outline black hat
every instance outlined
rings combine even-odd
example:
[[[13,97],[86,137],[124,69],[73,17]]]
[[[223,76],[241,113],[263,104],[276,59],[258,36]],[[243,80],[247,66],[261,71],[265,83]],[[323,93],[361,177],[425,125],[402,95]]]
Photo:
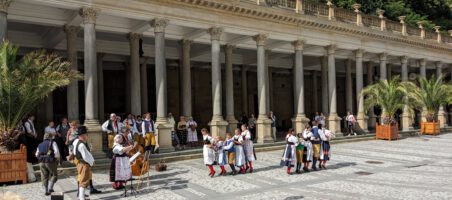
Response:
[[[82,135],[87,133],[87,129],[86,126],[79,126],[76,131],[75,135],[78,136]]]

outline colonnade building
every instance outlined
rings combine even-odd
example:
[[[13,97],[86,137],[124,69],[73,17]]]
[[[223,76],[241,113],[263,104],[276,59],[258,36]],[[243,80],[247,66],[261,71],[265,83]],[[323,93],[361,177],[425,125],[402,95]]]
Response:
[[[363,15],[357,3],[352,10],[336,8],[332,3],[322,4],[304,0],[57,0],[0,0],[0,37],[5,38],[20,46],[20,53],[42,48],[58,53],[72,61],[72,68],[84,73],[84,79],[54,92],[37,110],[38,118],[43,122],[66,115],[72,120],[79,119],[93,132],[98,132],[101,123],[111,112],[139,114],[149,111],[155,113],[157,125],[161,133],[169,131],[167,115],[170,111],[175,116],[192,116],[204,127],[210,126],[211,135],[222,135],[236,127],[238,118],[243,114],[255,114],[257,118],[257,135],[259,144],[273,141],[268,115],[270,110],[277,114],[279,126],[295,128],[299,133],[316,111],[326,113],[328,128],[335,132],[340,132],[340,121],[347,111],[354,112],[360,125],[365,131],[375,127],[376,118],[372,110],[366,112],[359,94],[362,88],[379,79],[386,79],[399,74],[403,81],[418,75],[443,74],[450,78],[452,58],[452,37],[442,32],[440,27],[428,31],[420,22],[418,27],[408,26],[403,15],[397,22],[386,19],[382,10],[375,16]],[[171,150],[171,140],[169,134],[160,134],[160,149]],[[411,121],[407,113],[401,113],[401,122],[404,130],[408,130],[415,122]],[[439,114],[442,126],[446,126],[447,108],[442,108]],[[101,134],[92,133],[91,141],[101,141]]]

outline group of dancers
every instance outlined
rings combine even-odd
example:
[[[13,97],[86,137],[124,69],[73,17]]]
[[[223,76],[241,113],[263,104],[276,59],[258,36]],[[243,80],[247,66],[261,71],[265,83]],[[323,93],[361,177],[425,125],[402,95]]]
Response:
[[[225,165],[229,165],[231,169],[230,175],[235,175],[239,173],[243,174],[253,172],[253,167],[252,162],[256,160],[256,158],[250,131],[248,130],[248,126],[244,124],[240,129],[235,129],[234,134],[226,133],[226,139],[219,136],[214,138],[210,136],[208,130],[204,128],[201,131],[204,143],[203,150],[204,163],[209,169],[209,176],[214,177],[216,173],[212,165],[219,165],[221,170],[219,174],[221,176],[228,175],[225,169]],[[239,171],[235,168],[239,168]]]
[[[334,137],[334,133],[327,129],[320,123],[313,121],[312,124],[312,128],[308,123],[305,128],[301,134],[295,134],[293,129],[289,130],[286,136],[286,145],[280,164],[282,166],[287,166],[287,174],[292,174],[291,169],[296,166],[296,173],[299,174],[303,172],[301,168],[303,165],[303,171],[308,172],[311,170],[318,171],[316,170],[326,169],[326,164],[330,157],[330,140]],[[317,167],[317,162],[319,163]]]

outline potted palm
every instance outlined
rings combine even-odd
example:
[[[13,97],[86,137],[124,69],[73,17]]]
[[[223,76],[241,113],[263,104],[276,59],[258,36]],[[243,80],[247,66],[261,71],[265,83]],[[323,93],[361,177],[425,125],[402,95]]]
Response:
[[[443,82],[444,76],[436,77],[434,75],[429,78],[422,77],[418,77],[417,81],[418,85],[414,83],[407,83],[408,93],[409,98],[413,100],[415,104],[417,109],[423,110],[423,114],[425,118],[425,121],[421,122],[421,133],[434,135],[439,134],[440,130],[440,123],[437,115],[439,110],[442,105],[446,105],[452,103],[452,84]]]
[[[23,176],[18,169],[26,169],[26,154],[23,152],[27,149],[23,146],[18,151],[18,144],[17,139],[20,134],[24,134],[18,127],[22,118],[33,111],[40,102],[56,88],[68,85],[71,81],[82,77],[80,73],[75,70],[71,70],[71,64],[55,54],[48,54],[44,51],[37,51],[29,53],[18,59],[17,54],[19,48],[6,40],[0,43],[0,170],[0,182],[13,181],[7,177],[16,179]]]
[[[382,110],[382,119],[380,124],[376,128],[376,139],[384,139],[391,140],[398,139],[398,125],[394,117],[394,115],[399,109],[403,109],[407,103],[405,96],[407,91],[403,84],[400,82],[400,78],[397,76],[389,80],[382,80],[372,85],[370,85],[363,89],[361,95],[365,96],[364,104],[365,110],[369,110],[369,108],[374,107],[380,107]],[[407,105],[408,109],[411,110],[411,106]]]

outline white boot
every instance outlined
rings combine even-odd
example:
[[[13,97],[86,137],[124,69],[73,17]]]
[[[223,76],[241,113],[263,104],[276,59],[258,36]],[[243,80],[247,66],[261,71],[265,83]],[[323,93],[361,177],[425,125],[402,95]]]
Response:
[[[85,188],[81,187],[79,187],[79,188],[79,200],[85,200],[85,192],[84,194]]]

